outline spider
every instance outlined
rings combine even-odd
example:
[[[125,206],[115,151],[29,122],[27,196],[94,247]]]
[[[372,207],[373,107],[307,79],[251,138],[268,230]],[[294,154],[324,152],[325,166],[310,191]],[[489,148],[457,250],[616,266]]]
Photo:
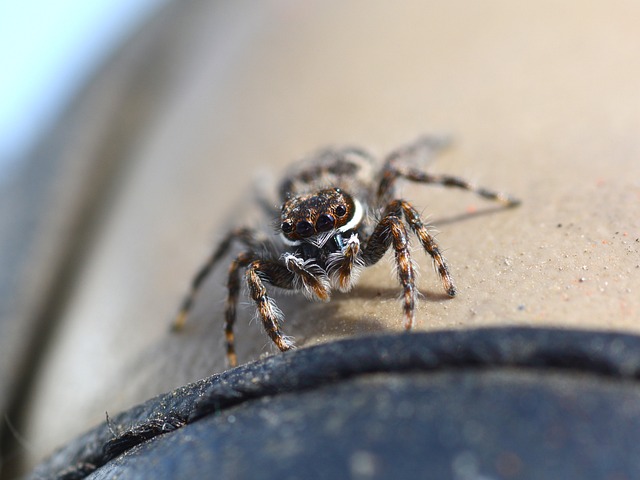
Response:
[[[268,292],[266,285],[301,293],[310,300],[329,301],[332,288],[346,293],[353,288],[362,269],[377,263],[390,248],[394,251],[398,280],[402,289],[402,307],[405,329],[410,330],[414,324],[417,291],[416,273],[409,246],[409,231],[415,234],[422,247],[432,257],[446,294],[452,297],[456,295],[456,289],[447,264],[438,245],[411,202],[396,197],[396,182],[400,179],[467,190],[510,207],[519,204],[519,200],[506,194],[475,186],[463,179],[453,176],[427,173],[413,166],[416,160],[427,160],[448,144],[445,139],[429,136],[422,137],[391,152],[380,165],[368,152],[356,147],[324,149],[294,165],[280,184],[279,193],[282,203],[280,209],[271,209],[277,224],[276,231],[269,235],[251,228],[238,228],[229,232],[194,277],[173,324],[175,330],[182,328],[191,309],[196,295],[213,268],[227,253],[236,241],[245,247],[232,261],[228,273],[224,328],[227,360],[230,366],[237,366],[233,330],[241,284],[240,275],[243,270],[250,297],[255,304],[258,317],[271,340],[282,352],[295,348],[292,339],[284,334],[281,327],[284,316]]]

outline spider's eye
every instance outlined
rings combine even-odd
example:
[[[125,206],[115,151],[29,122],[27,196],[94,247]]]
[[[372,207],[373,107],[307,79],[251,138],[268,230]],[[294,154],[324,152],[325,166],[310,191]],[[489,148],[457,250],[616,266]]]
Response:
[[[302,237],[306,237],[310,236],[314,233],[314,229],[313,225],[309,222],[304,220],[300,221],[296,224],[296,232]]]
[[[319,232],[329,231],[333,228],[335,223],[335,219],[330,215],[326,214],[321,214],[316,222],[316,230]]]
[[[292,225],[291,221],[287,220],[281,224],[281,230],[285,233],[291,233],[293,229],[293,225]]]
[[[339,205],[335,208],[335,212],[338,217],[343,217],[346,213],[347,211],[346,206],[342,205]]]

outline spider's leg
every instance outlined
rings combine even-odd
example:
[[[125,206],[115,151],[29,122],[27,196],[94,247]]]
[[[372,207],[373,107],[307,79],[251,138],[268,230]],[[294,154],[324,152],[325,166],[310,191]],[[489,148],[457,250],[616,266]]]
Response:
[[[237,365],[237,356],[235,350],[235,339],[233,329],[236,318],[237,304],[241,288],[239,276],[240,270],[248,265],[254,257],[248,252],[243,252],[236,257],[229,267],[227,284],[228,292],[225,309],[225,315],[224,330],[226,345],[226,355],[229,366],[234,367]]]
[[[451,142],[449,138],[423,135],[412,142],[402,146],[388,154],[385,160],[378,188],[377,195],[380,204],[384,204],[393,198],[396,182],[399,177],[403,176],[399,164],[408,164],[411,162],[420,162],[420,164],[425,165],[431,162],[439,152],[450,146]]]
[[[264,329],[271,339],[281,351],[285,351],[295,347],[290,338],[286,337],[281,330],[280,325],[283,318],[283,314],[272,299],[268,296],[267,291],[264,285],[265,281],[282,288],[293,288],[293,275],[285,266],[277,262],[270,260],[258,260],[251,261],[246,270],[246,279],[251,299],[255,302],[259,318],[262,321]]]
[[[383,204],[393,197],[395,182],[401,178],[420,183],[431,184],[462,189],[472,192],[484,198],[501,203],[509,207],[518,205],[520,200],[503,192],[499,192],[475,185],[464,179],[456,176],[437,174],[431,174],[412,166],[411,159],[431,160],[441,150],[449,144],[445,139],[427,136],[423,136],[412,143],[398,149],[388,155],[383,168],[377,194],[379,202]]]
[[[328,261],[328,269],[329,274],[339,290],[343,292],[350,291],[354,285],[364,264],[361,254],[361,247],[358,235],[352,234],[346,243],[342,251],[330,254]]]
[[[288,269],[285,265],[273,260],[259,260],[250,252],[245,252],[238,255],[229,268],[228,287],[228,296],[226,301],[224,330],[226,343],[226,353],[229,366],[237,366],[237,359],[235,348],[233,328],[236,320],[236,309],[241,288],[239,275],[242,268],[248,267],[246,273],[246,279],[249,289],[250,296],[256,304],[258,314],[267,332],[279,349],[283,351],[293,347],[291,340],[284,336],[280,330],[279,325],[283,317],[282,313],[274,302],[267,294],[264,282],[267,282],[279,288],[291,290],[297,290],[296,274]]]
[[[182,302],[172,325],[172,330],[177,331],[182,329],[193,305],[194,300],[200,288],[218,261],[226,255],[234,241],[238,241],[253,250],[257,248],[260,243],[255,232],[247,228],[240,228],[230,231],[227,235],[212,253],[205,263],[201,266],[196,274],[193,278],[189,289]]]
[[[398,175],[414,182],[438,185],[460,189],[469,191],[489,200],[495,201],[509,207],[518,206],[521,202],[520,200],[508,194],[488,189],[484,187],[477,186],[466,180],[460,177],[443,174],[432,174],[416,169],[407,167],[398,170]]]
[[[369,239],[363,252],[363,259],[366,266],[374,265],[382,258],[391,245],[393,246],[397,268],[398,279],[403,289],[403,311],[405,319],[405,329],[411,329],[413,325],[416,293],[415,278],[415,268],[411,259],[407,231],[400,217],[395,212],[388,208]]]
[[[402,200],[395,200],[389,205],[388,209],[398,212],[402,211],[407,222],[412,230],[417,236],[426,252],[432,257],[446,293],[452,297],[456,295],[456,289],[447,265],[434,238],[428,231],[418,212],[409,202]]]

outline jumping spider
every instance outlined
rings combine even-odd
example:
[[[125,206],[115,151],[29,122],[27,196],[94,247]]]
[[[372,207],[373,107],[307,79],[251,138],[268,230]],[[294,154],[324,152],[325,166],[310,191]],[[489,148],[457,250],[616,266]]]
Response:
[[[237,365],[233,330],[239,293],[241,289],[240,274],[243,269],[250,297],[255,303],[258,317],[270,338],[282,352],[294,348],[294,343],[281,330],[283,314],[268,293],[265,284],[301,293],[311,300],[329,301],[332,287],[347,293],[354,287],[361,269],[378,262],[391,247],[394,251],[398,279],[402,289],[404,325],[407,330],[413,327],[417,292],[415,267],[411,259],[408,229],[413,232],[426,252],[432,257],[446,293],[453,298],[457,292],[447,265],[435,240],[410,202],[396,197],[395,188],[397,180],[403,178],[414,182],[460,188],[509,206],[516,206],[520,201],[506,194],[475,186],[456,176],[430,174],[414,167],[409,160],[429,159],[447,144],[443,139],[425,136],[390,153],[380,168],[378,162],[364,150],[352,147],[323,150],[293,166],[288,175],[280,184],[279,192],[282,203],[280,210],[273,210],[278,225],[276,233],[269,238],[250,228],[241,228],[230,231],[195,276],[174,323],[175,330],[182,327],[200,287],[218,261],[225,256],[235,240],[246,248],[231,262],[228,274],[228,290],[224,327],[228,364]]]

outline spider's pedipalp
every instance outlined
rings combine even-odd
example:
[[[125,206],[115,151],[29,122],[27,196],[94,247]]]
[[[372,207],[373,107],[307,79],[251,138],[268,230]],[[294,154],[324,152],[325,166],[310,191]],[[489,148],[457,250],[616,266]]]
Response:
[[[351,290],[355,284],[364,265],[361,253],[361,246],[359,238],[356,234],[352,234],[341,251],[335,252],[329,255],[327,262],[327,270],[332,281],[335,287],[342,292],[346,292]]]
[[[330,285],[325,271],[320,268],[312,259],[307,261],[291,253],[286,253],[281,257],[287,268],[294,276],[294,289],[302,292],[307,298],[312,300],[329,301],[330,297]]]

